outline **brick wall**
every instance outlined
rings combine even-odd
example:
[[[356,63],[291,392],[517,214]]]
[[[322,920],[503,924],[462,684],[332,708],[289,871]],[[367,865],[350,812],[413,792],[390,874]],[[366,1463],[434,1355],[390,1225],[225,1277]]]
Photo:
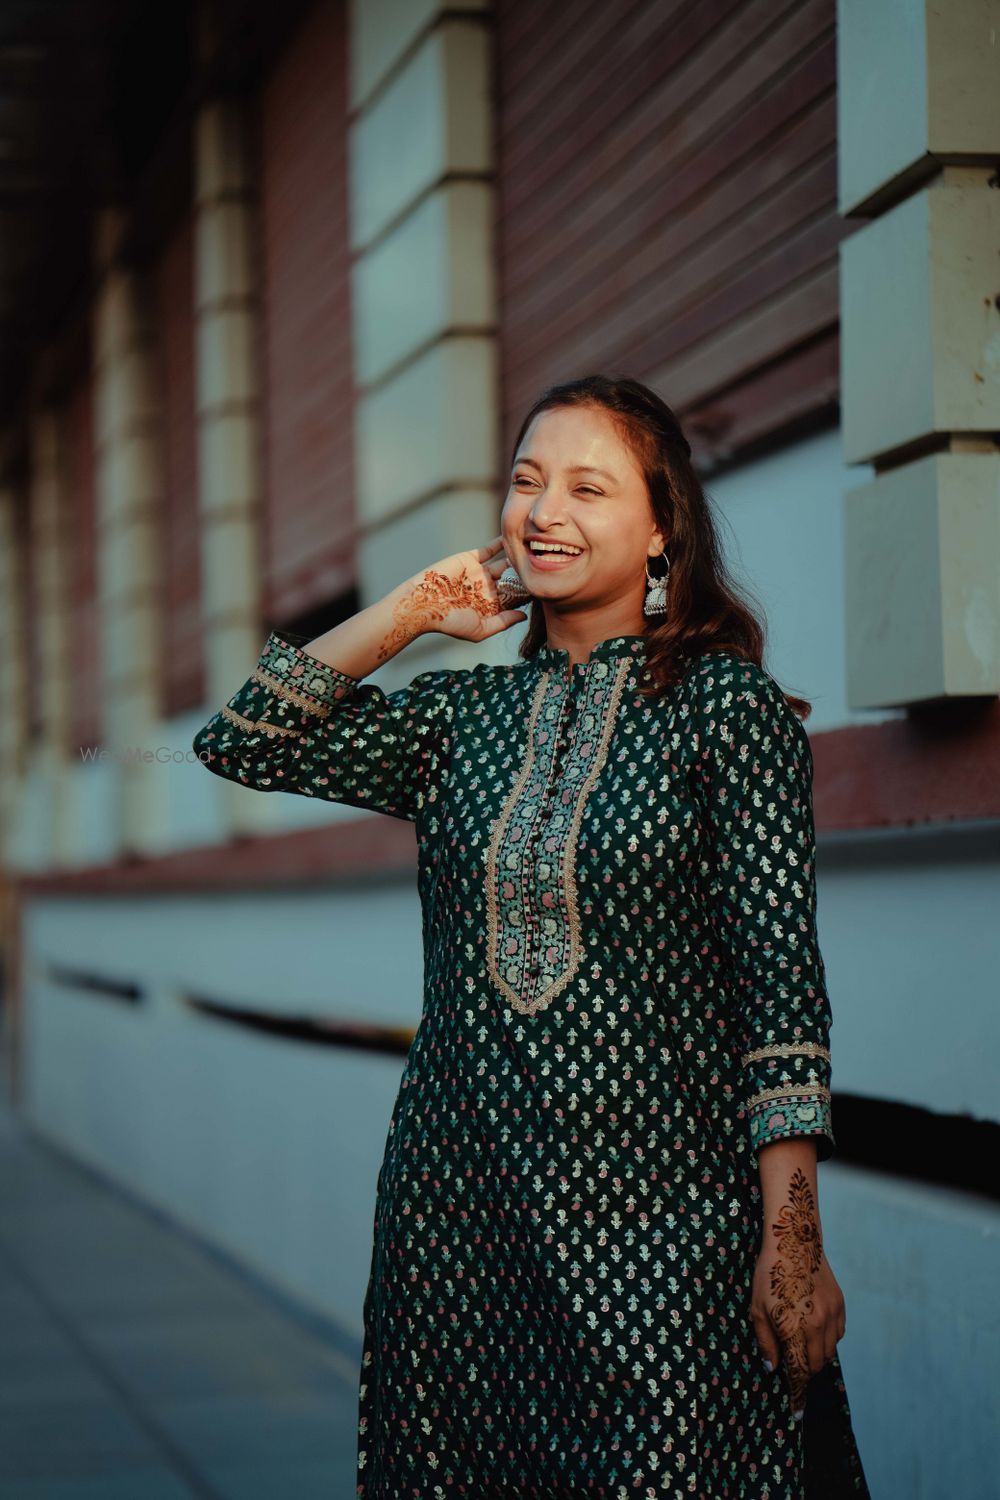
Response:
[[[286,620],[327,601],[349,588],[354,579],[353,398],[350,323],[347,199],[347,45],[345,7],[334,0],[322,0],[307,15],[271,69],[261,93],[260,121],[262,237],[265,508],[264,523],[264,600],[269,621]]]
[[[163,713],[169,716],[200,705],[205,697],[200,609],[201,578],[196,459],[193,293],[193,237],[190,211],[172,232],[161,254],[157,269],[157,281],[163,411],[163,446],[165,477],[163,520],[163,608],[164,612]]]
[[[839,388],[837,246],[845,231],[837,212],[835,2],[745,4],[732,0],[625,0],[612,6],[538,6],[527,0],[497,0],[497,69],[504,464],[520,418],[544,385],[599,370],[626,372],[651,384],[682,417],[703,466],[728,460],[816,416],[834,418]]]

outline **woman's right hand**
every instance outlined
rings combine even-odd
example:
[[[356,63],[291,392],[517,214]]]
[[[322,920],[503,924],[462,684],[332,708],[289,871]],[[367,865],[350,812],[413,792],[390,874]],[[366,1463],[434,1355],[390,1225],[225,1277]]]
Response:
[[[411,623],[418,623],[420,631],[437,631],[458,639],[480,642],[504,631],[528,617],[526,611],[518,608],[504,609],[495,584],[509,564],[501,535],[479,548],[458,552],[430,566],[412,578],[402,605]]]

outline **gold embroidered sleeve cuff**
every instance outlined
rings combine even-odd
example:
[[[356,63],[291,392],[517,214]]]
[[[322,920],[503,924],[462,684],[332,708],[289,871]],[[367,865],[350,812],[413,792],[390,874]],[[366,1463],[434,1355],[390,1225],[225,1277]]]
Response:
[[[354,690],[360,679],[325,663],[273,630],[267,640],[249,679],[241,690],[249,692],[250,702],[256,708],[255,723],[276,724],[283,730],[291,724],[302,729],[312,726],[318,718],[326,718],[334,704]]]
[[[828,1047],[816,1042],[784,1042],[759,1046],[744,1054],[741,1060],[751,1143],[755,1152],[773,1141],[800,1136],[816,1136],[817,1160],[825,1160],[834,1154],[830,1084],[831,1060]]]
[[[248,734],[262,733],[270,737],[299,734],[327,716],[334,705],[357,687],[360,680],[320,661],[276,632],[272,631],[247,682],[222,710],[224,716]]]
[[[233,765],[238,779],[265,789],[270,784],[263,766],[263,775],[250,779],[254,754],[262,744],[275,741],[296,741],[323,722],[340,700],[355,693],[361,681],[321,662],[276,631],[271,631],[252,674],[192,741],[196,753],[211,769],[222,769],[225,763]]]
[[[453,688],[463,677],[462,670],[434,669],[421,673],[408,685],[388,694],[379,686],[330,667],[276,631],[270,634],[251,676],[193,737],[193,748],[205,767],[223,778],[262,792],[288,792],[380,812],[415,822],[425,805],[436,800],[447,774]]]

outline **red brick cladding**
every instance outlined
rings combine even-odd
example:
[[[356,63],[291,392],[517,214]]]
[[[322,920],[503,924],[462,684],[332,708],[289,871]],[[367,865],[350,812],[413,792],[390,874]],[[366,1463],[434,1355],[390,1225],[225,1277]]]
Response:
[[[17,453],[13,466],[12,480],[15,496],[13,511],[13,564],[20,587],[19,605],[22,610],[23,637],[22,654],[22,669],[25,675],[25,720],[24,747],[30,747],[39,736],[41,725],[41,676],[39,598],[36,561],[33,555],[30,486],[27,456],[23,450]]]
[[[502,298],[503,472],[521,414],[546,384],[598,370],[621,371],[649,381],[683,418],[701,464],[731,457],[815,414],[835,411],[839,366],[837,248],[845,232],[836,204],[835,0],[744,4],[737,0],[617,0],[605,5],[559,6],[500,0],[496,5],[500,264]]]
[[[329,601],[354,583],[353,396],[350,325],[347,179],[347,43],[345,5],[323,0],[307,14],[263,86],[260,117],[264,312],[263,334],[265,471],[264,556],[264,606],[268,624],[284,620]]]
[[[161,364],[165,490],[163,513],[163,712],[167,717],[202,704],[207,690],[203,673],[199,523],[195,399],[193,288],[193,223],[188,213],[171,235],[156,266]]]

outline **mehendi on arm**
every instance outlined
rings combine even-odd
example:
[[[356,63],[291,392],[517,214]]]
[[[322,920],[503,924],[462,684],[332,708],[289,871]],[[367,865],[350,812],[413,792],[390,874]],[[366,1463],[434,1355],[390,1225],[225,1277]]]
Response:
[[[762,1355],[771,1367],[780,1362],[788,1385],[793,1419],[802,1418],[809,1382],[836,1353],[836,1347],[846,1328],[845,1300],[825,1254],[818,1202],[817,1175],[817,1137],[802,1137],[771,1142],[760,1151],[759,1162],[763,1207],[762,1242],[753,1281],[752,1319]]]
[[[777,1243],[777,1254],[770,1264],[770,1285],[774,1300],[771,1314],[784,1349],[793,1412],[799,1412],[804,1406],[806,1388],[810,1377],[807,1346],[808,1320],[814,1308],[815,1275],[822,1261],[822,1239],[814,1195],[801,1169],[795,1169],[788,1186],[787,1198],[770,1227]]]

